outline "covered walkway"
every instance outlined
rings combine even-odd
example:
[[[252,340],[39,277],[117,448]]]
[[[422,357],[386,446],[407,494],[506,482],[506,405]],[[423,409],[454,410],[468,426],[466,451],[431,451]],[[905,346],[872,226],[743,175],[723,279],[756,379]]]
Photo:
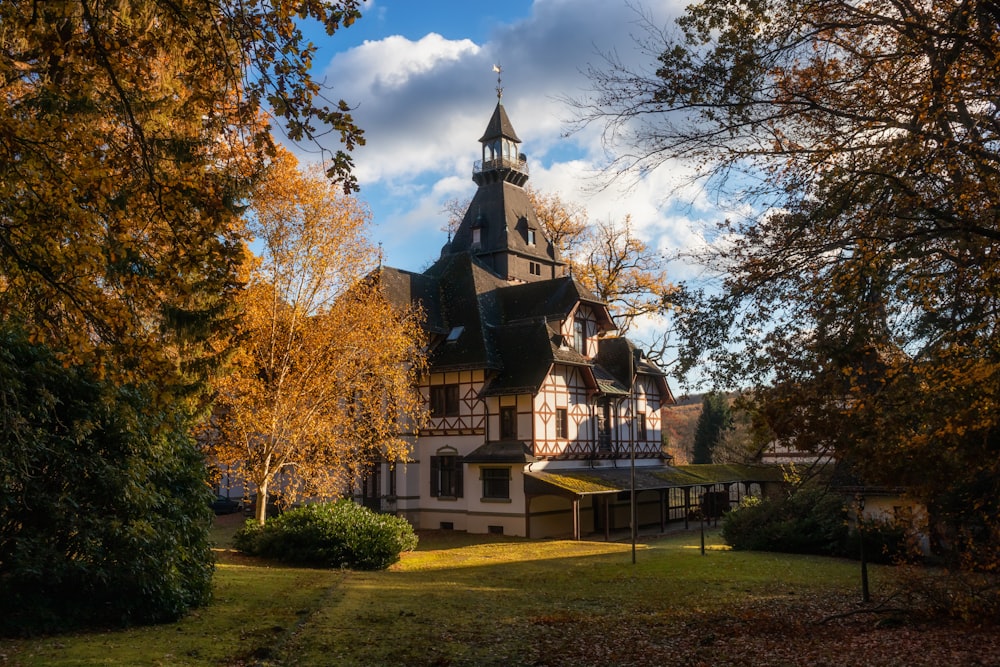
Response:
[[[554,496],[570,500],[569,510],[573,539],[580,539],[587,534],[603,534],[605,540],[610,540],[613,533],[630,525],[630,510],[622,517],[622,508],[630,509],[632,489],[635,493],[639,528],[658,528],[660,532],[666,532],[669,523],[682,521],[685,529],[694,517],[716,518],[746,495],[763,495],[767,487],[783,483],[783,473],[778,466],[721,465],[602,467],[571,469],[546,469],[525,472],[525,519],[527,536],[532,537],[532,501],[543,496]],[[588,509],[593,525],[584,527],[582,509]]]

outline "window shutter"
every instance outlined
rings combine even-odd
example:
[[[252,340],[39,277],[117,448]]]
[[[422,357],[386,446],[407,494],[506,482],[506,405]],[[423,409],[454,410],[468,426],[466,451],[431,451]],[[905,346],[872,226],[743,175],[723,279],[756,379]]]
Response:
[[[430,497],[436,497],[440,496],[439,482],[440,480],[440,456],[430,456]]]
[[[460,457],[456,457],[455,460],[454,477],[453,477],[455,485],[454,493],[454,497],[459,498],[463,497],[464,487],[463,469],[464,469],[463,459]]]

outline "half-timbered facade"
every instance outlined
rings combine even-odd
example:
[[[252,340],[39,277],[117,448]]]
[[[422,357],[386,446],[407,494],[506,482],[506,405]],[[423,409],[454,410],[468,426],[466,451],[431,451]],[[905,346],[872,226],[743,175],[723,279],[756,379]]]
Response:
[[[671,488],[678,488],[678,473],[664,453],[661,436],[663,410],[674,401],[664,373],[626,338],[618,336],[607,306],[573,278],[540,227],[524,187],[528,177],[527,160],[500,100],[480,141],[483,155],[472,171],[477,190],[463,220],[435,263],[422,274],[383,267],[379,273],[386,295],[398,305],[420,304],[431,341],[428,371],[419,384],[430,418],[416,436],[409,461],[382,467],[365,486],[366,502],[407,517],[418,529],[449,529],[538,537],[599,532],[627,526],[630,489],[639,493],[640,523],[670,519]],[[743,474],[728,471],[722,480],[685,477],[686,486],[707,489],[719,482],[750,492]],[[686,509],[693,506],[690,490],[682,494]],[[624,481],[621,473],[636,470],[641,473]]]

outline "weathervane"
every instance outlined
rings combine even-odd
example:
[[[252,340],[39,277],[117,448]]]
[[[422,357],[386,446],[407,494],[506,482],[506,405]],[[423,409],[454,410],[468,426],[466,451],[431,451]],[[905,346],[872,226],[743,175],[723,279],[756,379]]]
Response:
[[[493,71],[497,73],[497,89],[496,87],[498,101],[501,101],[503,89],[502,84],[502,73],[503,69],[501,64],[493,64]]]

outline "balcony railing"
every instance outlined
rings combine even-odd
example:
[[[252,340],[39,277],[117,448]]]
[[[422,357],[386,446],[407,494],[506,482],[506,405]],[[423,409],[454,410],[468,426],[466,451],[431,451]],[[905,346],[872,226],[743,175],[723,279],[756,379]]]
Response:
[[[503,157],[490,160],[479,160],[475,161],[473,169],[473,175],[492,170],[511,169],[518,171],[526,175],[529,174],[526,155],[520,154],[516,160],[511,158]]]

